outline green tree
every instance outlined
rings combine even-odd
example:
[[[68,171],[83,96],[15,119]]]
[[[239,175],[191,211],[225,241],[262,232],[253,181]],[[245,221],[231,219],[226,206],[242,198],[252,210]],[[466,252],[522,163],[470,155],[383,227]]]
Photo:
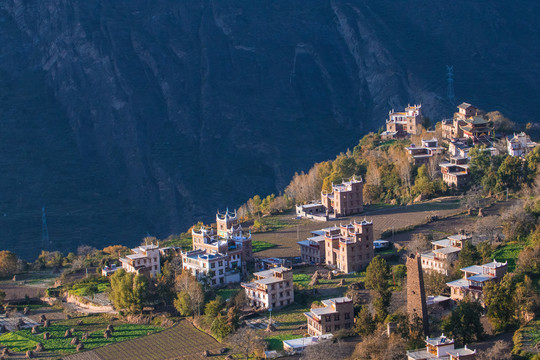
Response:
[[[174,306],[181,316],[189,316],[193,314],[192,309],[191,299],[187,291],[182,291],[177,294],[176,300],[175,298],[174,302]]]
[[[222,298],[218,296],[216,299],[208,302],[205,307],[205,315],[209,316],[209,317],[213,318],[217,317],[221,310],[223,306],[223,303]]]
[[[487,315],[493,327],[498,331],[503,331],[511,328],[516,325],[516,311],[515,290],[511,275],[507,273],[500,282],[489,282],[484,286],[483,291],[484,300],[487,310]]]
[[[477,301],[473,301],[467,298],[462,300],[449,316],[443,320],[442,325],[443,331],[454,338],[459,344],[467,344],[473,341],[481,339],[483,336],[483,328],[480,322],[481,315],[483,310],[481,304]]]
[[[458,269],[478,264],[481,261],[481,257],[476,247],[468,242],[464,242],[463,247],[459,254],[459,260],[458,262],[459,266],[455,268]]]
[[[357,333],[361,336],[367,336],[373,333],[376,327],[376,324],[374,320],[372,315],[367,306],[362,306],[356,317],[355,325],[355,329]]]
[[[212,323],[210,329],[213,335],[220,341],[221,341],[229,335],[232,331],[232,330],[228,323],[226,318],[222,316],[217,316]]]
[[[416,176],[414,185],[412,188],[413,193],[416,195],[422,195],[426,197],[432,196],[436,191],[436,186],[434,182],[430,178],[426,167],[427,166],[423,165],[418,168],[417,176]]]
[[[523,164],[522,160],[518,157],[511,156],[507,156],[504,160],[500,166],[497,171],[497,182],[498,190],[502,191],[502,190],[506,188],[513,189],[519,189],[524,179]]]
[[[146,299],[146,294],[148,290],[148,280],[142,275],[135,275],[132,273],[126,272],[124,269],[120,269],[111,276],[111,288],[110,297],[116,309],[120,309],[135,313],[141,311]]]
[[[373,302],[374,307],[376,311],[376,317],[379,322],[383,322],[388,314],[388,307],[389,307],[392,294],[390,288],[389,280],[391,277],[388,265],[384,259],[378,255],[372,259],[366,270],[366,277],[365,284],[366,288],[374,291],[375,295]]]

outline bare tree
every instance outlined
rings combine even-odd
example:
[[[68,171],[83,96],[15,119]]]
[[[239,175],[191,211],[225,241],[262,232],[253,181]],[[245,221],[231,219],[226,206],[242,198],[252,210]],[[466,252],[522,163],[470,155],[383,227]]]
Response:
[[[431,244],[432,236],[427,234],[421,233],[415,233],[412,237],[411,241],[407,246],[409,253],[420,253],[427,250],[431,248]]]
[[[90,254],[96,250],[97,249],[93,247],[88,245],[80,245],[77,249],[77,254],[80,256],[85,256]]]
[[[438,154],[435,154],[430,158],[428,163],[427,166],[428,173],[431,179],[434,180],[438,178],[440,173],[440,169],[439,164],[441,163],[442,159],[442,155]]]
[[[381,331],[376,331],[375,333],[363,339],[356,347],[352,358],[360,360],[402,360],[405,356],[405,343],[402,337],[398,335],[393,335],[387,336]]]
[[[499,216],[488,216],[486,217],[478,218],[475,224],[475,235],[480,241],[488,240],[490,243],[495,239],[497,235],[501,233],[501,220]]]
[[[319,165],[315,164],[306,175],[303,171],[301,174],[296,173],[290,183],[285,190],[285,194],[295,199],[296,203],[302,203],[316,199],[320,197],[322,182],[318,175],[319,171],[318,170]]]
[[[484,351],[479,351],[477,359],[480,360],[505,360],[511,358],[511,351],[509,343],[501,340],[499,340],[490,348]]]
[[[256,356],[261,355],[264,351],[265,343],[261,336],[257,332],[251,328],[246,326],[241,328],[229,337],[227,342],[237,351],[244,356],[246,360],[249,360],[250,355],[255,354]]]
[[[303,360],[316,360],[339,359],[343,359],[347,358],[350,354],[350,352],[342,341],[332,342],[331,340],[327,340],[315,345],[307,347],[304,351],[301,358]]]
[[[379,168],[375,161],[370,161],[369,164],[366,176],[366,184],[379,186],[381,181],[381,177]]]
[[[204,292],[202,288],[202,285],[198,282],[196,281],[189,284],[188,293],[191,299],[193,312],[200,316],[201,312],[201,306],[203,305],[204,301]]]

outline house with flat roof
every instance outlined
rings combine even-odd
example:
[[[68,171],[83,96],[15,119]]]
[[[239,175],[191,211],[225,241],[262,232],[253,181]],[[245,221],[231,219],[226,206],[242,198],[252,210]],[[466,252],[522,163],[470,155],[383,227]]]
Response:
[[[297,242],[300,246],[302,262],[309,263],[313,263],[317,264],[325,262],[325,238],[323,230],[317,230],[311,232],[312,236],[304,240]]]
[[[374,246],[373,223],[365,219],[360,222],[355,221],[346,225],[333,226],[328,228],[323,229],[325,238],[325,260],[327,265],[337,269],[346,273],[356,272],[367,266],[374,256]]]
[[[354,325],[354,307],[352,299],[345,297],[341,297],[324,300],[322,300],[323,307],[312,307],[309,312],[304,313],[307,319],[308,333],[313,336],[318,336],[343,329],[351,329]]]
[[[442,154],[443,148],[438,146],[438,139],[431,139],[427,140],[421,139],[421,146],[417,146],[414,144],[409,145],[411,146],[404,148],[407,150],[410,161],[416,166],[420,166],[424,164],[428,164],[434,155]]]
[[[321,201],[327,210],[328,214],[334,214],[335,217],[347,216],[360,213],[363,211],[363,188],[364,184],[362,178],[357,179],[354,175],[352,178],[339,184],[332,184],[332,191],[329,193],[321,192]]]
[[[468,184],[470,180],[470,174],[468,162],[469,158],[455,157],[450,157],[450,161],[445,161],[439,164],[439,166],[441,169],[442,179],[448,186],[453,187],[459,188],[464,186]]]
[[[535,142],[531,141],[531,139],[528,135],[523,132],[516,134],[511,138],[507,138],[507,151],[510,156],[518,156],[516,157],[524,156],[534,149],[534,148],[539,145]]]
[[[383,140],[397,139],[406,137],[411,134],[415,135],[419,133],[424,118],[421,109],[421,105],[411,105],[409,104],[403,112],[396,112],[393,108],[389,113],[388,119],[386,121],[386,131],[380,134]]]
[[[442,137],[449,140],[455,139],[459,139],[464,138],[464,133],[462,127],[467,125],[466,120],[471,118],[483,114],[476,107],[468,103],[463,103],[457,106],[458,110],[454,115],[452,119],[447,119],[442,121]]]
[[[227,255],[218,253],[209,253],[203,250],[199,249],[182,253],[182,266],[184,271],[188,271],[200,281],[208,281],[208,285],[214,287],[218,287],[240,282],[240,268],[230,268],[228,261],[229,257]]]
[[[251,282],[241,284],[245,291],[249,304],[254,307],[260,309],[277,309],[288,305],[294,303],[294,295],[292,269],[283,267],[276,267],[263,271],[257,272],[253,274],[255,279]]]
[[[160,256],[159,245],[154,245],[153,243],[149,245],[142,245],[135,248],[131,249],[132,253],[124,257],[119,258],[122,267],[127,272],[145,275],[149,277],[153,277],[160,273]]]
[[[464,274],[463,278],[453,281],[447,283],[451,290],[451,298],[454,300],[459,301],[463,299],[468,295],[477,300],[483,303],[483,288],[486,283],[492,281],[499,281],[507,273],[507,263],[497,262],[494,258],[493,262],[481,265],[474,265],[460,269]]]
[[[426,337],[425,341],[426,347],[421,349],[411,350],[407,351],[407,360],[434,360],[438,359],[447,360],[472,360],[476,359],[476,350],[468,349],[465,344],[464,348],[455,349],[455,344],[453,339],[449,339],[441,333],[441,336],[432,338]]]
[[[304,217],[309,218],[314,220],[327,221],[328,219],[327,208],[323,205],[321,201],[314,201],[307,204],[302,204],[296,205],[296,213],[298,217]]]
[[[326,335],[314,336],[306,337],[288,340],[283,340],[283,349],[289,354],[293,355],[302,353],[306,348],[310,346],[319,344],[324,341],[331,340],[333,336],[332,334],[324,334]]]
[[[459,254],[463,247],[463,243],[472,241],[472,236],[462,233],[460,234],[452,235],[445,239],[431,242],[432,246],[432,250],[421,254],[421,263],[423,271],[434,271],[445,275],[449,275],[451,271],[451,267],[454,262],[458,260]]]

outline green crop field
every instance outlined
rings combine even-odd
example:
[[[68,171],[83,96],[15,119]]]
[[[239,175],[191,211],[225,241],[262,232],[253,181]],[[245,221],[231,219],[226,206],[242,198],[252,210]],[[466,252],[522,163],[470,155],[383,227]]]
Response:
[[[524,247],[524,245],[515,243],[509,243],[505,245],[498,248],[493,252],[492,257],[496,259],[497,261],[502,262],[508,261],[508,271],[510,272],[514,271],[519,254]]]
[[[38,342],[43,344],[46,351],[60,355],[74,353],[76,350],[76,345],[70,345],[73,336],[77,336],[84,345],[85,349],[92,349],[106,345],[145,336],[149,333],[154,333],[162,330],[161,327],[149,325],[129,324],[115,323],[113,332],[111,338],[105,339],[103,335],[106,328],[109,323],[106,319],[99,316],[89,316],[89,317],[67,320],[54,323],[48,328],[40,327],[40,334],[32,334],[30,329],[23,330],[11,333],[6,333],[0,336],[0,343],[11,350],[17,352],[35,349]],[[75,329],[72,337],[64,338],[67,329]],[[90,333],[88,340],[81,341],[81,337],[86,332]],[[44,341],[43,332],[49,332],[51,338]],[[81,325],[76,324],[78,320],[83,320]]]
[[[254,253],[270,249],[276,247],[277,245],[272,243],[261,241],[253,241],[252,244],[252,249],[253,253]]]

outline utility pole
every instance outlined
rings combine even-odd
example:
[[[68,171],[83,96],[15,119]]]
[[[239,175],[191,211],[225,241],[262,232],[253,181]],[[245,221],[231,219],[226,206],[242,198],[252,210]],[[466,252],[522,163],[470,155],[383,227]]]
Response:
[[[447,64],[446,69],[447,67],[447,81],[448,85],[447,90],[447,97],[449,101],[453,104],[455,100],[454,85],[454,79],[453,66],[448,66]]]
[[[45,211],[45,207],[43,204],[42,211],[42,246],[44,247],[50,245],[50,241],[47,224]]]

